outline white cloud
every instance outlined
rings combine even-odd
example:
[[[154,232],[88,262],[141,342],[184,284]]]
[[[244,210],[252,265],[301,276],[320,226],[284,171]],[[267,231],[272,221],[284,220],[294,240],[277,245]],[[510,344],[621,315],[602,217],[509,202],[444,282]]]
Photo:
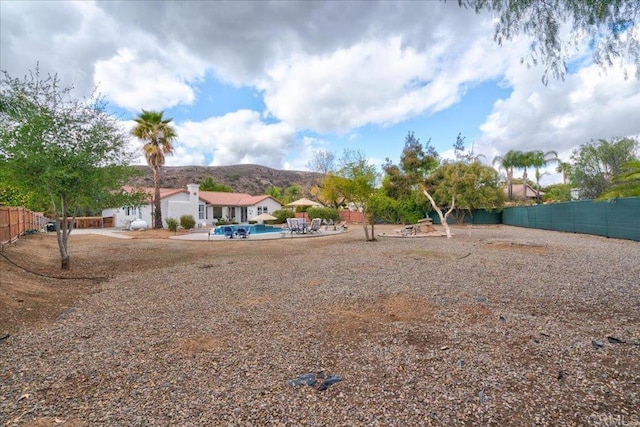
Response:
[[[96,61],[94,79],[100,90],[111,102],[130,110],[163,110],[181,104],[191,104],[195,99],[194,91],[184,79],[172,68],[153,58],[143,59],[134,51],[127,48],[119,49],[118,53],[107,60]]]
[[[425,112],[433,113],[444,109],[459,101],[467,85],[473,85],[485,79],[497,77],[505,66],[504,56],[491,42],[489,26],[481,27],[477,30],[486,34],[470,43],[458,43],[454,34],[439,32],[437,43],[421,52],[404,44],[402,38],[398,36],[358,43],[323,56],[311,55],[295,55],[287,62],[279,63],[269,70],[266,78],[259,83],[259,88],[264,91],[264,100],[269,113],[299,129],[309,129],[319,132],[344,133],[368,124],[392,125]]]
[[[0,62],[2,69],[7,71],[15,77],[20,77],[35,69],[38,63],[42,73],[57,74],[64,86],[73,85],[80,96],[89,95],[93,88],[93,70],[94,62],[105,54],[110,56],[116,49],[119,26],[116,22],[90,2],[0,2],[0,38],[2,45],[0,52]]]
[[[481,127],[483,134],[478,142],[479,152],[487,153],[490,159],[509,150],[555,150],[564,161],[568,161],[571,151],[581,144],[595,139],[637,134],[640,121],[640,92],[637,80],[625,80],[621,69],[611,69],[604,76],[598,66],[592,65],[581,70],[577,73],[567,75],[564,82],[552,81],[545,87],[540,81],[540,70],[511,67],[507,76],[514,89],[509,98],[497,101],[486,121]]]
[[[265,111],[233,110],[255,106],[235,105],[207,120],[176,123],[181,138],[176,143],[176,155],[167,159],[167,164],[202,164],[259,163],[275,167],[305,168],[312,151],[323,141],[300,138],[295,132],[309,129],[328,142],[334,133],[361,134],[363,125],[391,126],[411,118],[433,114],[457,104],[469,88],[491,79],[503,79],[514,90],[508,98],[495,103],[482,128],[482,137],[476,139],[475,152],[485,154],[488,160],[511,149],[556,149],[565,161],[573,148],[589,139],[639,134],[638,80],[621,78],[622,71],[613,69],[601,77],[599,68],[588,66],[562,82],[551,81],[547,88],[540,83],[541,68],[526,69],[519,61],[529,42],[523,38],[499,47],[493,41],[493,28],[487,17],[459,7],[455,2],[161,2],[0,2],[0,64],[15,77],[22,76],[39,61],[44,72],[58,72],[66,83],[73,83],[84,96],[97,82],[112,106],[133,110],[181,107],[200,118],[215,114],[200,109],[204,103],[193,87],[212,75],[227,82],[259,89],[264,97]]]
[[[288,125],[281,123],[265,123],[260,120],[260,113],[253,111],[242,110],[219,117],[210,118],[201,122],[186,122],[175,126],[179,136],[178,146],[185,146],[185,152],[202,152],[206,156],[212,156],[211,166],[232,164],[258,164],[276,168],[282,167],[289,151],[296,149],[296,136],[294,130]]]
[[[195,151],[186,146],[176,143],[174,146],[174,150],[172,155],[166,157],[165,162],[166,166],[182,166],[201,165],[206,164],[206,160],[204,152],[199,151]]]

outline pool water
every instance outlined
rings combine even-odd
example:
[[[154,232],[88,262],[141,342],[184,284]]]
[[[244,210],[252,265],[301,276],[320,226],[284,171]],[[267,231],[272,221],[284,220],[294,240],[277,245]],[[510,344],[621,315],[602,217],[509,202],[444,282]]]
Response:
[[[270,225],[258,224],[232,224],[228,225],[218,226],[214,228],[213,235],[224,235],[224,227],[230,227],[233,231],[235,235],[238,228],[243,228],[250,234],[257,234],[272,233],[281,232],[280,228],[275,227]]]

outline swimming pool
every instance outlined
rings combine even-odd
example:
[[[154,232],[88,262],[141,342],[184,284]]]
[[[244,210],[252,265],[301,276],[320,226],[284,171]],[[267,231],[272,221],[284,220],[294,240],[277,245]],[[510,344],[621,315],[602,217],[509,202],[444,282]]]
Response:
[[[226,227],[230,227],[235,235],[239,228],[243,228],[250,234],[280,233],[282,229],[270,225],[258,224],[230,224],[228,225],[216,226],[211,234],[225,236],[224,229]]]

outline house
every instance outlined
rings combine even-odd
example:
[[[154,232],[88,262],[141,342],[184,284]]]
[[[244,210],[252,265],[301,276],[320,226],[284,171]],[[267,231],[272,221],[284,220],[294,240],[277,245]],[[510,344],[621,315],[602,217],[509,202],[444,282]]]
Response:
[[[255,217],[263,213],[271,213],[282,208],[281,203],[271,196],[266,195],[254,196],[244,193],[235,193],[200,191],[198,184],[188,184],[185,189],[172,189],[160,188],[162,218],[165,225],[167,217],[177,219],[185,215],[192,215],[199,227],[215,225],[219,220],[241,223],[250,221]],[[123,192],[142,191],[149,194],[149,200],[145,205],[103,209],[102,217],[114,217],[114,227],[127,227],[133,220],[142,219],[151,227],[153,223],[153,201],[154,188],[143,188],[123,187]]]
[[[512,184],[513,200],[525,200],[523,197],[523,184]],[[531,187],[528,183],[526,186],[526,200],[535,200],[537,198],[537,194],[536,190]],[[506,184],[503,188],[504,194],[508,196],[508,187]],[[540,197],[544,196],[544,192],[540,192]]]

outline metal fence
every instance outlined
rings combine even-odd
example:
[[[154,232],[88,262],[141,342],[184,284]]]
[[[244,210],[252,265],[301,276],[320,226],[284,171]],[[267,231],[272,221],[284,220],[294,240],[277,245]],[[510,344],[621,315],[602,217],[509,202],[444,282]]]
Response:
[[[596,202],[592,201],[578,201],[521,207],[504,208],[502,218],[503,224],[516,226],[595,235],[640,241],[640,198],[622,198],[609,201]]]

